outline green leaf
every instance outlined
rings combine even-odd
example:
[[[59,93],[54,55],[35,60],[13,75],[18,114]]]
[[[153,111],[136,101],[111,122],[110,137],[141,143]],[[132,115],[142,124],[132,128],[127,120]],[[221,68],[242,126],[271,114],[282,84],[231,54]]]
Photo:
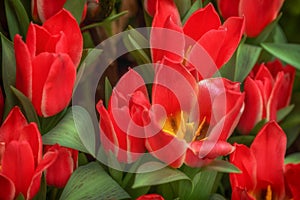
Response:
[[[25,196],[24,198],[23,194],[19,194],[16,199],[17,200],[25,200]]]
[[[299,70],[300,70],[300,46],[299,44],[295,44],[277,43],[264,43],[260,45],[271,54],[289,64],[292,65]]]
[[[67,184],[59,200],[76,200],[87,199],[91,200],[106,199],[125,199],[131,197],[109,176],[99,164],[95,162],[92,162],[84,166],[79,167],[72,175]]]
[[[174,0],[175,3],[178,9],[179,13],[181,17],[185,16],[187,12],[188,12],[191,7],[191,1],[189,0]]]
[[[300,163],[300,153],[298,152],[299,153],[294,153],[287,156],[284,161],[284,164],[289,164],[291,163],[296,164]]]
[[[27,119],[29,122],[33,122],[37,123],[38,127],[40,128],[39,120],[35,110],[30,100],[21,92],[12,86],[11,87],[12,92],[13,92],[20,102],[25,113],[25,115]]]
[[[248,146],[250,146],[253,141],[255,137],[254,135],[243,135],[239,136],[234,136],[229,138],[228,141],[228,142],[232,144],[236,143],[240,144],[244,144]]]
[[[182,20],[182,24],[185,24],[189,17],[196,11],[201,8],[202,8],[202,0],[196,0],[190,8],[185,15]]]
[[[208,199],[211,200],[226,200],[226,198],[219,194],[214,194]]]
[[[158,185],[180,180],[190,180],[190,178],[180,171],[169,167],[165,167],[165,165],[161,163],[157,162],[149,162],[142,165],[138,168],[138,171],[146,173],[138,173],[135,178],[134,184],[133,184],[132,188],[137,188],[147,186]],[[151,171],[154,169],[158,169],[159,170]],[[150,172],[146,172],[144,171],[148,171]]]
[[[4,3],[5,3],[5,7],[6,17],[8,25],[10,36],[11,39],[13,39],[16,34],[20,34],[24,39],[26,36],[27,31],[29,24],[29,19],[26,12],[25,7],[24,9],[23,5],[20,0],[5,0]]]
[[[204,200],[208,200],[210,196],[213,191],[215,182],[217,175],[218,172],[216,171],[201,171],[195,175],[192,181],[194,186],[194,187],[193,191],[188,199],[191,200],[199,199]]]
[[[150,63],[151,61],[148,55],[148,53],[142,48],[150,46],[149,45],[149,41],[140,33],[134,29],[130,26],[128,28],[129,30],[124,34],[123,41],[125,45],[128,50],[132,55],[140,66],[142,64]]]
[[[1,37],[2,51],[2,77],[4,90],[6,97],[5,101],[4,118],[6,117],[9,112],[17,103],[18,102],[16,97],[15,96],[12,92],[10,86],[14,86],[15,85],[16,73],[16,67],[14,51],[14,47],[12,42],[8,40],[5,36],[0,33]]]
[[[295,106],[294,105],[290,105],[277,111],[277,121],[281,121],[282,120],[293,110]]]
[[[259,47],[251,45],[245,44],[240,44],[240,45],[237,51],[236,64],[235,70],[234,81],[243,82],[246,77],[250,72],[254,66],[256,62],[259,57],[260,53],[262,49]]]
[[[236,51],[228,62],[219,69],[219,71],[217,71],[213,77],[219,77],[221,74],[221,77],[226,78],[230,80],[234,81],[235,69],[236,63],[237,51]]]
[[[86,153],[91,153],[93,156],[93,149],[89,149],[91,152],[88,151],[87,146],[85,146],[82,140],[82,137],[79,132],[85,132],[86,136],[93,133],[90,132],[93,126],[89,120],[90,119],[84,108],[77,106],[73,106],[67,110],[67,112],[63,119],[50,131],[43,136],[43,144],[47,144],[52,145],[58,143],[63,146],[79,150]],[[88,139],[92,136],[87,136],[87,141]],[[91,148],[95,148],[91,144]]]
[[[65,4],[64,3],[64,8],[71,12],[71,13],[74,17],[76,20],[78,24],[80,24],[84,8],[85,4],[86,4],[86,0],[75,0],[77,1],[71,0],[67,0]]]
[[[112,92],[112,87],[108,78],[106,76],[105,81],[105,104],[106,108],[108,108],[109,100],[111,96]]]
[[[81,27],[81,31],[85,31],[85,30],[100,26],[102,26],[112,22],[127,14],[128,13],[127,9],[126,11],[121,12],[117,14],[111,16],[107,18],[101,22],[95,23],[85,26],[82,29]]]
[[[108,169],[110,174],[114,180],[118,182],[118,184],[122,185],[123,172],[117,169],[122,169],[121,165],[118,161],[115,155],[110,150],[108,153],[108,163],[109,169]]]
[[[240,169],[239,169],[234,165],[227,161],[221,160],[213,160],[210,164],[204,167],[205,170],[214,170],[219,172],[228,173],[241,173]]]
[[[266,41],[269,37],[270,35],[273,31],[276,26],[277,26],[278,22],[280,19],[282,15],[282,13],[280,13],[277,18],[264,29],[257,37],[253,38],[247,38],[248,43],[255,44],[259,44]]]

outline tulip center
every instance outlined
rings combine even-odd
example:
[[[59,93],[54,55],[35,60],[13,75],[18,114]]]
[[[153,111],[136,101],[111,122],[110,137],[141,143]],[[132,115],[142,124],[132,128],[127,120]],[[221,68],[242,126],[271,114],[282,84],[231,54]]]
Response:
[[[261,191],[260,193],[255,195],[256,197],[256,199],[263,200],[271,200],[273,199],[271,186],[269,185],[268,184],[267,189],[265,189],[261,190]]]
[[[209,126],[206,122],[206,117],[204,117],[200,124],[196,126],[195,122],[189,122],[187,115],[186,115],[182,112],[181,112],[174,115],[170,115],[165,121],[163,126],[163,130],[164,132],[177,137],[177,138],[184,139],[188,142],[198,141],[201,140],[205,140],[206,138],[207,131]]]
[[[272,200],[272,192],[271,187],[272,186],[268,185],[265,197],[265,200]]]

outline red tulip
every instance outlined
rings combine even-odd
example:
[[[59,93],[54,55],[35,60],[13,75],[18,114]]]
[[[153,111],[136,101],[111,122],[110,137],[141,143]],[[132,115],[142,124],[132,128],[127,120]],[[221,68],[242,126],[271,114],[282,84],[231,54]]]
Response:
[[[173,63],[169,60],[163,60],[163,66],[159,66],[156,72],[152,92],[152,98],[151,121],[156,123],[145,128],[146,134],[146,145],[149,152],[159,159],[175,168],[179,167],[184,163],[193,167],[199,167],[222,155],[227,155],[235,149],[226,141],[231,134],[239,119],[243,105],[244,96],[239,89],[239,83],[234,83],[228,80],[220,78],[203,80],[198,83],[189,71],[180,63]]]
[[[40,21],[44,22],[56,14],[63,9],[63,7],[66,2],[66,0],[54,0],[56,1],[50,0],[33,0],[31,1],[32,11],[32,15],[35,21],[42,20]],[[87,10],[87,5],[86,3],[82,14],[82,20],[81,18],[82,22],[85,18]]]
[[[165,199],[161,196],[157,194],[146,194],[148,195],[143,195],[137,198],[136,200],[163,200]]]
[[[244,19],[240,17],[232,17],[225,21],[222,25],[219,17],[212,4],[208,4],[205,8],[198,10],[192,14],[183,26],[181,24],[180,17],[176,6],[172,0],[162,0],[157,2],[155,14],[153,19],[151,36],[150,40],[152,49],[152,58],[155,64],[156,63],[166,57],[174,61],[183,63],[187,67],[190,69],[196,68],[200,69],[200,76],[203,78],[209,78],[231,58],[239,43],[244,30]],[[207,57],[211,57],[217,67],[206,62]],[[156,29],[158,28],[165,28],[163,29]]]
[[[82,50],[82,36],[76,21],[68,11],[62,10],[48,20],[41,26],[30,24],[26,38],[26,43],[23,42],[20,35],[16,35],[14,41],[16,64],[16,87],[31,100],[38,114],[38,115],[46,117],[54,115],[63,110],[68,105],[71,98],[76,75],[76,68],[80,61]]]
[[[0,89],[0,123],[2,121],[2,117],[4,109],[4,99],[1,87]]]
[[[233,16],[245,16],[245,33],[250,37],[255,37],[259,35],[267,25],[271,23],[277,16],[284,1],[285,0],[218,0],[217,3],[222,16],[226,19]]]
[[[277,59],[276,61],[267,63],[265,64],[257,65],[246,79],[244,88],[245,92],[245,109],[243,114],[238,125],[239,130],[243,133],[249,133],[256,124],[258,122],[263,119],[270,120],[277,120],[276,114],[278,110],[288,106],[290,101],[292,90],[295,74],[295,69],[291,66],[287,66],[283,67],[281,63]]]
[[[299,180],[300,174],[300,163],[296,164],[287,164],[285,167],[285,176],[288,187],[287,192],[289,192],[289,199],[293,198],[295,200],[299,200],[300,198],[300,189],[299,191],[300,185],[300,178]]]
[[[56,158],[57,153],[53,152],[46,153],[42,160],[42,142],[40,133],[35,123],[28,123],[18,107],[14,107],[9,114],[0,129],[0,189],[1,187],[0,195],[0,199],[13,199],[22,194],[27,199],[32,199],[39,190],[42,172],[50,166]]]
[[[117,157],[120,162],[131,163],[138,159],[146,151],[144,135],[142,128],[147,123],[147,113],[150,106],[146,87],[142,78],[134,70],[130,69],[119,81],[112,93],[107,111],[104,107],[102,101],[99,101],[97,105],[97,109],[100,115],[100,136],[101,142],[105,150],[113,152]]]
[[[50,146],[46,146],[46,152],[57,152],[58,155],[54,162],[52,163],[46,171],[46,177],[47,185],[56,186],[54,187],[62,188],[66,185],[71,175],[76,168],[77,168],[78,152],[77,150],[69,149],[71,148],[62,147],[57,144],[56,145]]]
[[[296,178],[299,173],[299,165],[287,165],[284,172],[284,158],[286,147],[286,135],[276,122],[273,121],[266,124],[260,131],[249,148],[245,145],[235,144],[236,149],[230,156],[230,162],[242,170],[242,174],[230,174],[230,181],[232,188],[232,200],[249,199],[290,199],[291,197],[298,198],[297,194],[299,189],[300,181]],[[288,194],[289,190],[291,190],[292,194]],[[287,185],[290,189],[285,189]]]

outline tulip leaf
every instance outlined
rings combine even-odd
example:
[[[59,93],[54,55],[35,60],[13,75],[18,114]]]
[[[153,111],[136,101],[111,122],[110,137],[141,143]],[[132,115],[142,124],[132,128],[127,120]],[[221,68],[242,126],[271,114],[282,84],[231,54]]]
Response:
[[[213,160],[210,164],[204,167],[205,170],[214,170],[219,172],[228,173],[241,173],[241,170],[239,169],[234,165],[227,161],[221,160]]]
[[[126,199],[130,198],[126,191],[117,184],[105,171],[97,162],[92,162],[88,164],[80,167],[71,175],[71,176],[61,195],[60,200],[76,200],[87,199],[91,200],[106,199]]]
[[[205,170],[203,171],[201,171],[194,176],[192,181],[194,186],[194,188],[191,194],[188,199],[188,200],[201,199],[209,199],[209,197],[213,191],[214,190],[214,186],[217,176],[218,172],[217,171],[213,171]]]
[[[136,30],[129,26],[128,28],[129,30],[124,34],[123,41],[125,45],[128,50],[132,55],[135,59],[139,65],[147,63],[150,63],[151,61],[145,50],[142,49],[149,46],[149,41],[140,33]]]
[[[199,9],[202,8],[202,0],[196,0],[190,8],[185,15],[182,20],[182,24],[185,24],[186,22],[193,13]]]
[[[264,43],[260,45],[271,54],[289,64],[300,70],[300,46],[299,44],[295,44],[277,43]]]
[[[299,153],[294,153],[287,156],[284,161],[284,164],[289,164],[291,163],[296,164],[300,163],[300,153],[298,152]]]
[[[240,44],[239,49],[238,47],[237,53],[235,69],[234,81],[243,82],[243,81],[247,76],[250,72],[254,66],[256,62],[259,57],[260,53],[262,49],[259,47],[243,43],[244,44]]]
[[[2,51],[2,77],[4,90],[6,97],[5,101],[4,118],[5,118],[13,106],[17,105],[17,100],[15,96],[12,92],[10,86],[14,86],[15,85],[16,73],[16,67],[14,51],[13,43],[6,38],[5,36],[0,33],[1,37]]]
[[[293,110],[295,106],[294,105],[290,105],[286,107],[279,110],[278,109],[277,116],[277,121],[281,121],[282,120]]]
[[[191,7],[191,1],[189,0],[174,0],[174,1],[176,5],[178,10],[181,17],[185,16],[187,12],[188,12]]]
[[[108,108],[109,100],[111,96],[112,92],[112,87],[110,82],[108,78],[106,76],[105,81],[105,104],[106,108]]]
[[[24,198],[23,194],[20,193],[15,200],[25,200],[25,196]]]
[[[239,136],[234,136],[229,138],[228,141],[229,142],[232,144],[236,143],[240,144],[244,144],[248,146],[250,146],[253,141],[255,137],[254,135],[243,135]]]
[[[214,194],[208,199],[211,200],[226,200],[226,198],[219,194]]]
[[[25,9],[23,5],[20,0],[5,0],[4,3],[5,3],[5,7],[6,17],[8,25],[10,36],[11,39],[13,39],[16,34],[19,34],[25,38],[29,24],[29,19]]]
[[[78,133],[84,131],[88,140],[89,136],[90,138],[89,134],[93,135],[90,131],[93,126],[89,121],[89,117],[86,111],[82,107],[78,106],[73,106],[68,109],[66,114],[56,126],[46,134],[42,136],[43,140],[43,144],[53,145],[57,143],[63,146],[75,149],[87,153],[91,153],[92,150],[88,151],[87,148],[94,148],[94,146],[89,147],[85,146],[82,140],[83,137]]]
[[[186,180],[190,181],[190,178],[182,172],[176,169],[170,168],[171,167],[166,167],[163,163],[150,161],[144,164],[139,167],[137,171],[141,173],[136,174],[135,180],[133,185],[132,188],[136,188],[148,186],[157,185],[168,183],[181,180]],[[149,172],[144,172],[147,171]]]
[[[25,113],[26,119],[27,117],[28,122],[33,122],[37,123],[38,127],[40,128],[39,120],[35,110],[34,107],[29,99],[21,92],[12,86],[11,85],[11,89],[14,94],[18,99],[20,102]]]
[[[82,17],[83,12],[85,4],[86,4],[86,0],[75,0],[77,1],[71,0],[67,0],[65,4],[64,3],[64,8],[71,12],[71,13],[74,17],[76,20],[78,24],[80,24]]]

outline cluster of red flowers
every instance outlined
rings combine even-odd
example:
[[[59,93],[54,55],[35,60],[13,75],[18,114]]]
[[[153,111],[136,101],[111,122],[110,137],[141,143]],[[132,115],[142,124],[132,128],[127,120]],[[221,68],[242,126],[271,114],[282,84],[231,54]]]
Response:
[[[130,69],[122,76],[113,90],[106,109],[101,99],[95,106],[99,114],[100,140],[105,152],[112,152],[120,163],[134,163],[147,152],[171,168],[179,168],[184,164],[190,167],[203,167],[220,157],[229,155],[229,161],[241,170],[241,174],[231,173],[230,180],[232,191],[232,199],[300,199],[300,164],[284,164],[286,149],[286,135],[277,122],[277,114],[280,109],[289,107],[296,69],[289,65],[285,66],[277,59],[271,62],[256,64],[244,82],[242,91],[239,83],[216,75],[221,67],[230,60],[238,47],[243,36],[256,37],[276,18],[284,0],[267,1],[241,0],[218,0],[217,3],[224,20],[222,24],[219,14],[211,3],[193,13],[183,25],[177,8],[173,0],[144,0],[145,8],[149,15],[153,17],[150,41],[154,75],[150,91],[142,77],[135,69]],[[42,22],[42,25],[30,24],[24,41],[20,35],[14,36],[14,46],[16,66],[16,78],[15,87],[30,100],[39,118],[51,117],[59,113],[69,106],[75,84],[77,70],[82,56],[83,48],[82,34],[78,24],[70,12],[62,8],[66,0],[46,5],[46,1],[33,0],[32,5],[32,15],[35,20]],[[78,150],[56,145],[44,145],[38,125],[33,122],[28,123],[20,108],[16,106],[10,110],[0,128],[0,199],[15,199],[21,194],[26,199],[31,199],[38,193],[41,183],[41,178],[44,171],[47,185],[64,188],[78,164]],[[250,148],[243,144],[232,144],[227,141],[236,128],[241,134],[249,134],[262,119],[267,121],[256,136]],[[138,200],[155,199],[164,199],[157,194],[140,196]],[[0,110],[2,116],[4,101],[1,93]],[[86,5],[82,17],[84,19],[86,11]]]

